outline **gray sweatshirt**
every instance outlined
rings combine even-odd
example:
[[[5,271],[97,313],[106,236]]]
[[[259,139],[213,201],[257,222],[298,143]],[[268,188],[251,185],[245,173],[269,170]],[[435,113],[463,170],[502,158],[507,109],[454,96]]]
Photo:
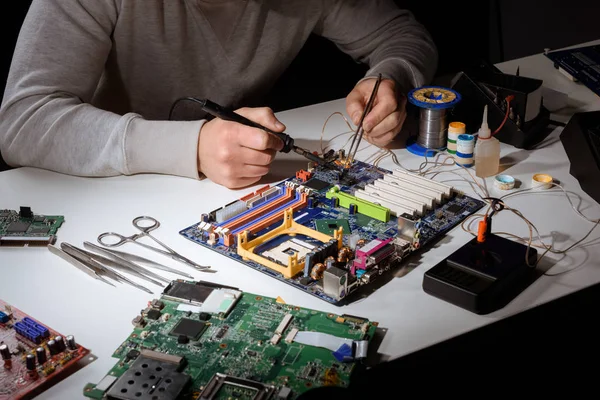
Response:
[[[10,166],[32,166],[78,176],[108,176],[153,173],[174,175],[197,179],[197,145],[203,119],[199,119],[197,106],[179,102],[172,122],[168,120],[169,108],[177,98],[188,96],[204,98],[235,108],[253,104],[265,94],[298,54],[311,32],[329,39],[355,60],[369,65],[367,76],[382,75],[396,80],[404,91],[427,83],[433,76],[437,63],[436,48],[427,32],[408,11],[397,8],[392,0],[34,0],[20,33],[0,111],[0,151]]]

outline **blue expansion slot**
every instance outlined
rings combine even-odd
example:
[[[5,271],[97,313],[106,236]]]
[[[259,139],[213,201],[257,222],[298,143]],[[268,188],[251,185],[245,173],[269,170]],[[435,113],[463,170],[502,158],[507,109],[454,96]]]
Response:
[[[294,199],[287,203],[264,215],[237,229],[231,232],[233,235],[240,233],[264,219],[278,213],[283,213],[284,210],[288,208],[295,203],[298,202],[301,196],[298,192],[295,192],[295,196]]]
[[[221,223],[214,224],[217,226],[223,226],[228,224],[254,211],[257,207],[255,206]],[[283,192],[277,195],[277,196],[270,199],[269,202],[274,201],[284,196],[285,195],[285,191],[281,191]],[[259,206],[263,206],[267,203],[263,202]]]

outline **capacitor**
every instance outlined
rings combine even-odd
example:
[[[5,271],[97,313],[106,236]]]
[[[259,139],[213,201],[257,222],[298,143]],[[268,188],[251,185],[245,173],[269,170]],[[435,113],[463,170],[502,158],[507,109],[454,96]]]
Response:
[[[354,215],[356,212],[356,205],[352,203],[349,206],[349,213],[350,215]]]
[[[0,353],[2,357],[3,360],[10,360],[12,356],[10,350],[6,344],[2,344],[1,346],[0,344]]]
[[[335,196],[332,196],[330,202],[331,200],[331,206],[335,208],[338,207],[339,203],[339,199]]]
[[[349,259],[351,255],[351,250],[347,247],[345,246],[341,248],[338,253],[338,257],[337,261],[340,263],[346,263]]]
[[[47,360],[47,357],[45,349],[42,347],[38,347],[36,350],[37,360],[39,365],[43,365]]]
[[[314,207],[314,199],[313,197],[309,197],[307,200],[307,206],[309,209],[313,209]]]
[[[321,280],[323,277],[323,272],[324,272],[326,268],[324,264],[322,263],[319,263],[315,264],[311,271],[310,275],[313,280]]]
[[[66,345],[64,340],[62,336],[59,335],[54,338],[57,348],[59,352],[62,352],[66,350]]]
[[[56,341],[53,339],[52,339],[47,342],[47,346],[51,356],[53,356],[59,353],[58,347]]]
[[[36,357],[32,354],[27,354],[26,359],[26,366],[27,370],[32,371],[34,371],[36,368]]]
[[[67,348],[70,350],[77,350],[77,345],[73,335],[68,335],[66,338],[66,339]]]
[[[356,248],[359,248],[365,245],[366,242],[365,239],[359,239],[356,244]]]

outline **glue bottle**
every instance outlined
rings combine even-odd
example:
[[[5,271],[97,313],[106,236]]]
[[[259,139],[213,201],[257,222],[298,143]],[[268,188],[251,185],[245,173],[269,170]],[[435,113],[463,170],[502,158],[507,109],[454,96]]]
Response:
[[[477,134],[478,138],[475,147],[475,167],[477,176],[483,178],[498,174],[500,157],[500,143],[497,139],[493,137],[487,123],[487,104],[484,109],[482,124]]]

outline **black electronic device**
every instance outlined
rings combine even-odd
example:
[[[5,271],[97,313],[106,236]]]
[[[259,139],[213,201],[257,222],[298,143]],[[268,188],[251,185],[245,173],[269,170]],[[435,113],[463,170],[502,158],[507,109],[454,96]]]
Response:
[[[425,273],[423,281],[423,290],[429,294],[477,314],[488,314],[505,306],[534,281],[538,274],[535,268],[529,265],[535,265],[537,260],[537,250],[531,247],[527,253],[527,246],[493,234],[488,234],[484,242],[480,242],[475,238],[429,270]],[[529,264],[525,260],[528,256]]]
[[[484,106],[488,105],[488,124],[492,130],[502,127],[495,137],[500,141],[524,149],[530,149],[542,141],[552,131],[548,129],[550,113],[543,105],[542,88],[542,81],[537,79],[503,73],[496,68],[481,64],[479,67],[467,69],[459,73],[453,78],[451,88],[461,94],[462,99],[460,103],[455,106],[452,112],[452,120],[466,123],[468,133],[475,133],[481,125]]]
[[[590,112],[576,113],[571,118],[561,133],[560,138],[571,164],[570,169],[570,174],[578,180],[582,189],[597,202],[600,203],[600,111],[592,111]]]

